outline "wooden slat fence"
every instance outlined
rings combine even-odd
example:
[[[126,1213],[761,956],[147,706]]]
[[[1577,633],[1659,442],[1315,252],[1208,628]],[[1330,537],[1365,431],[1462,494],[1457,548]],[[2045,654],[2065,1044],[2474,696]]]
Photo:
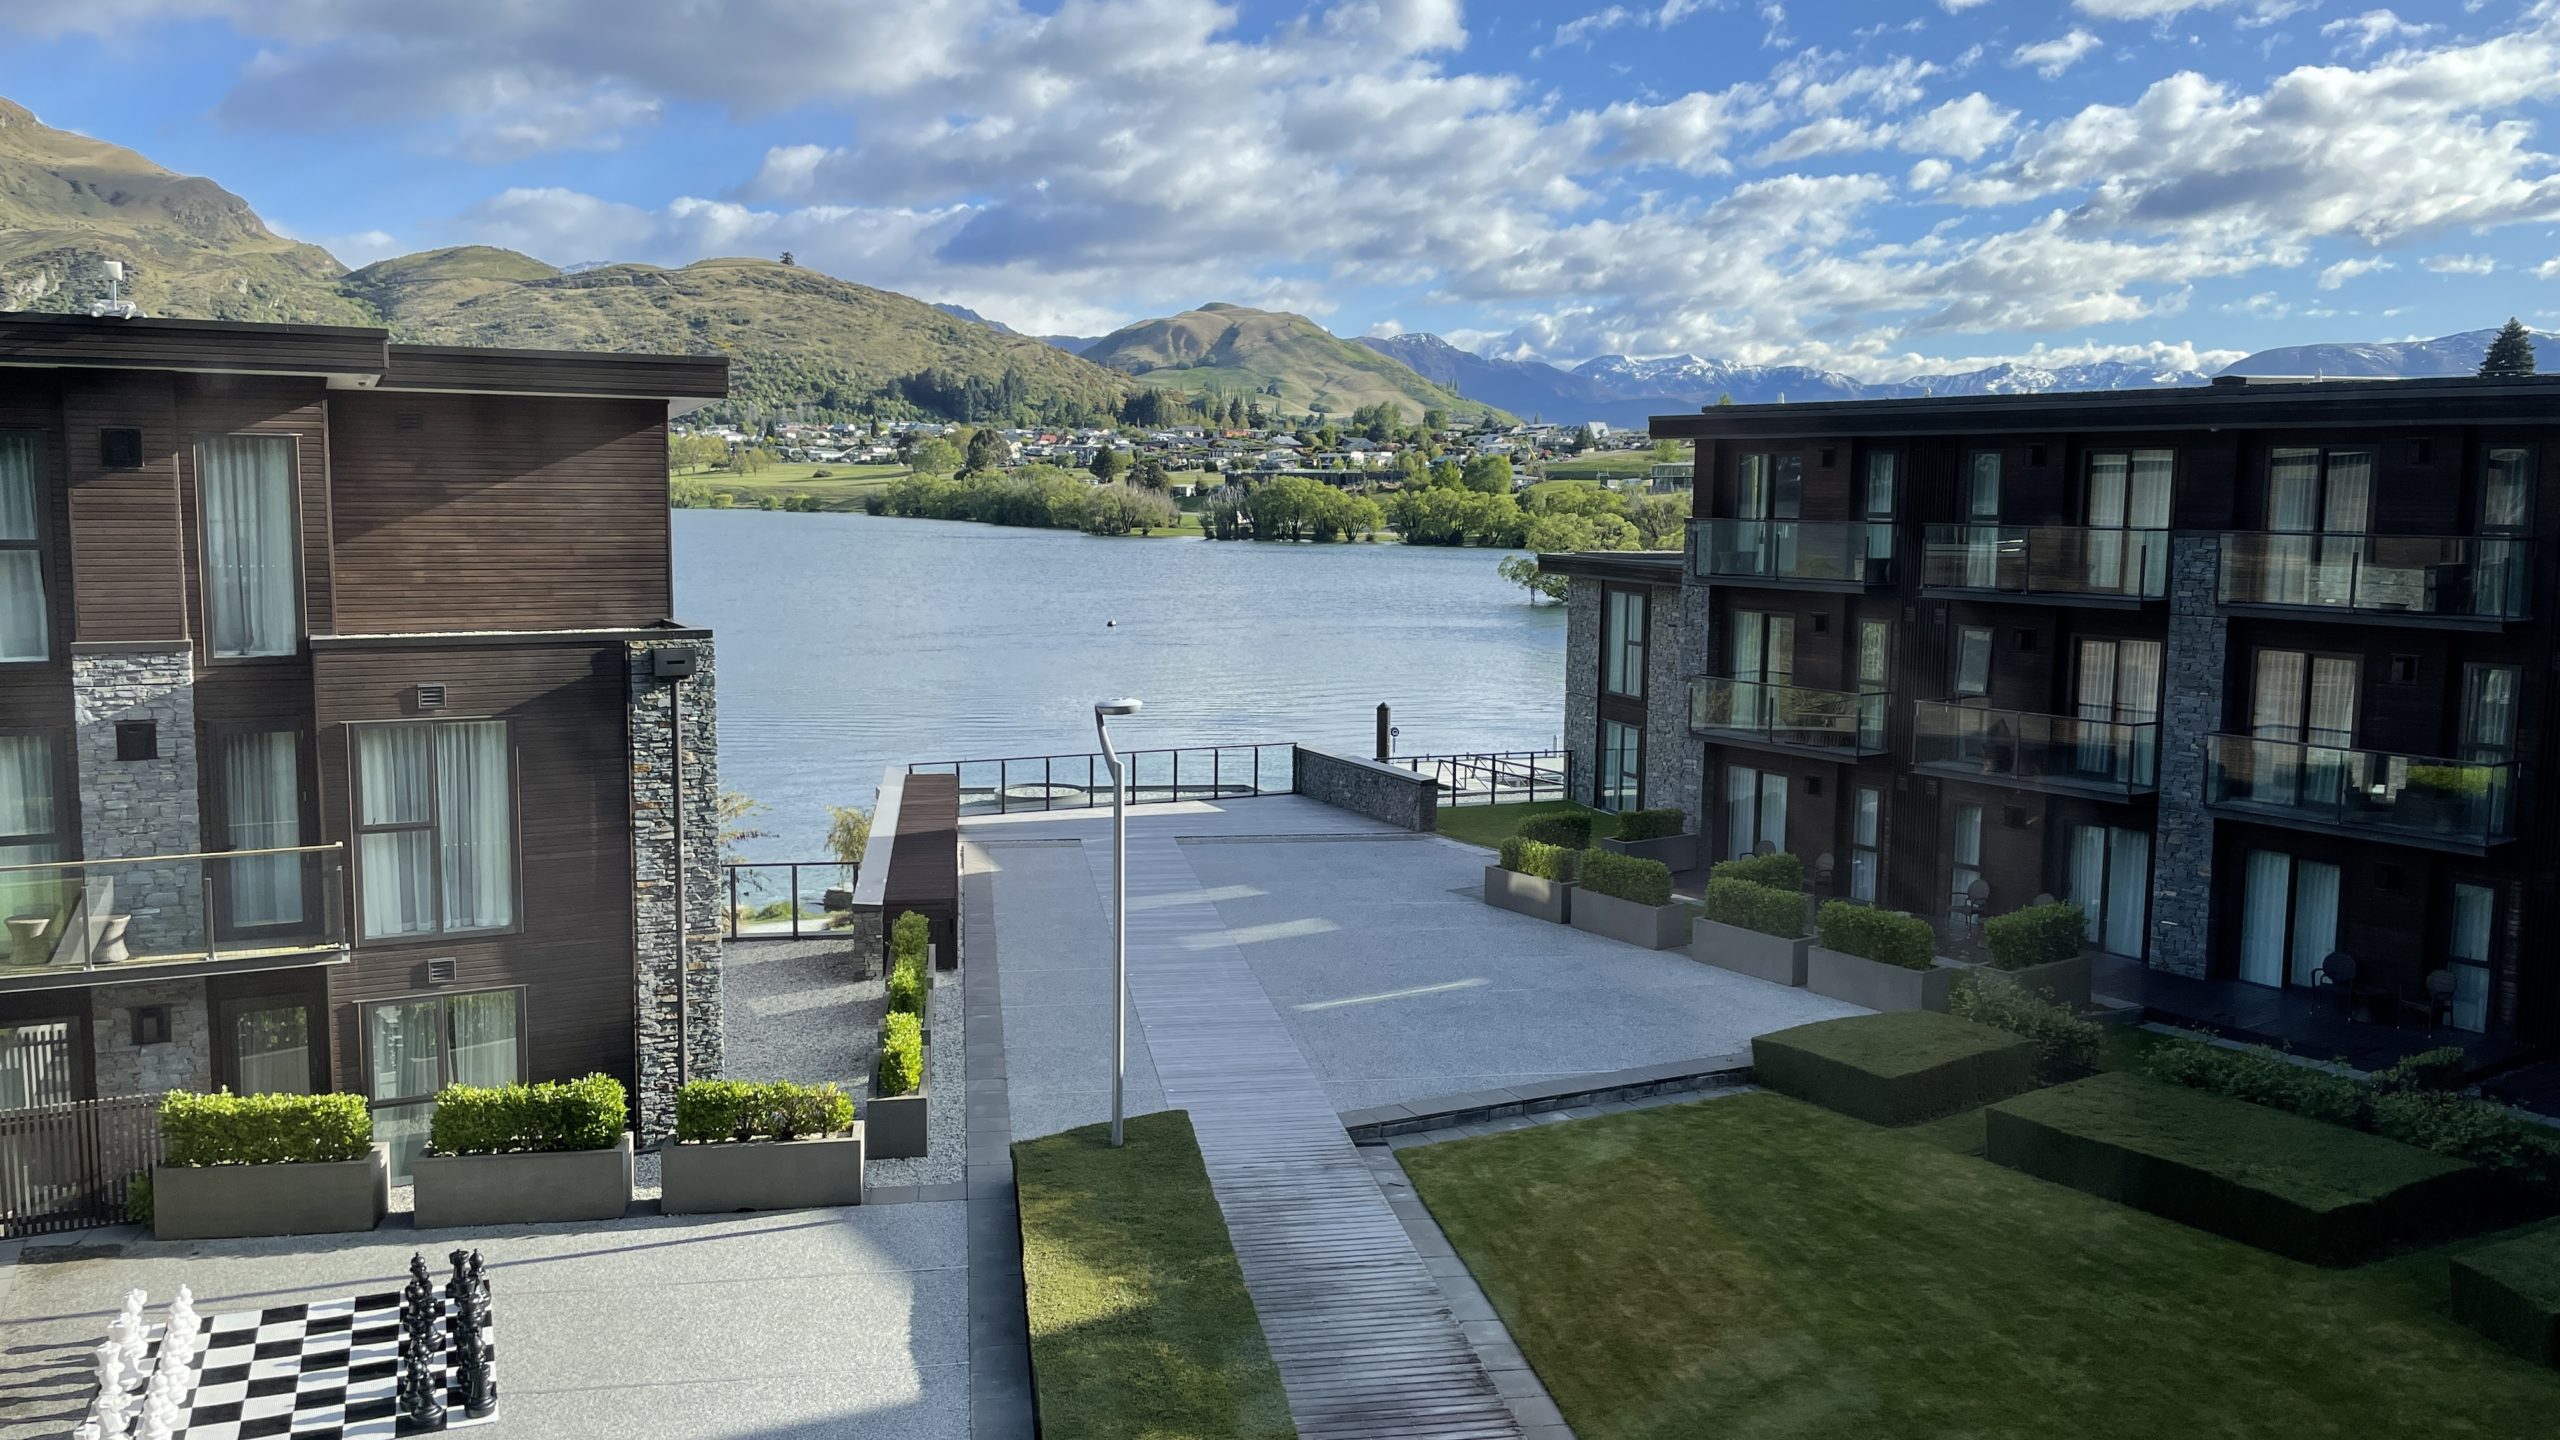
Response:
[[[145,1095],[43,1105],[0,1112],[0,1238],[15,1238],[125,1222],[128,1181],[160,1160],[163,1148],[158,1123],[159,1096]]]

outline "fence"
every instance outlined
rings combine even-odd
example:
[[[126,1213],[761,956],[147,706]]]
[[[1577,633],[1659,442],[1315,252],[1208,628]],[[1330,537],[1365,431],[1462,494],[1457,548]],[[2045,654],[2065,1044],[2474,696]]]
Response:
[[[1111,798],[1110,770],[1099,753],[911,763],[907,774],[953,774],[958,784],[962,815],[1077,810],[1109,806]],[[1295,747],[1289,743],[1121,751],[1131,804],[1245,798],[1293,793]]]
[[[135,1175],[145,1173],[162,1158],[157,1095],[79,1101],[0,1112],[0,1238],[14,1238],[126,1222],[128,1184]]]
[[[1468,753],[1391,757],[1384,763],[1437,777],[1443,806],[1486,805],[1570,799],[1571,753],[1559,750]]]
[[[848,913],[860,867],[834,860],[798,862],[725,862],[722,867],[727,895],[726,938],[803,938],[804,929],[813,934],[828,930],[827,921],[833,913]],[[768,899],[773,872],[784,873],[782,895]],[[814,899],[802,883],[804,870],[818,876],[818,892]]]

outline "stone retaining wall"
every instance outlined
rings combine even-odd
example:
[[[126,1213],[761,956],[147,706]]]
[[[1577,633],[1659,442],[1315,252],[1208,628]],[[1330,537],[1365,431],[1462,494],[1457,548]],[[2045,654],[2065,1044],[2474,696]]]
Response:
[[[1370,760],[1357,759],[1299,746],[1295,747],[1293,792],[1413,832],[1434,832],[1440,798],[1437,778]]]
[[[627,641],[635,930],[640,1083],[634,1114],[645,1142],[671,1132],[678,1071],[678,985],[682,988],[686,1078],[716,1078],[722,1073],[722,941],[726,896],[722,881],[718,812],[717,725],[713,643],[707,636]],[[697,673],[682,681],[657,679],[650,652],[660,649],[691,650]],[[676,824],[683,825],[684,972],[679,982],[676,913]],[[670,706],[679,687],[682,695],[681,736],[670,741]],[[683,816],[675,816],[675,771],[683,765]]]

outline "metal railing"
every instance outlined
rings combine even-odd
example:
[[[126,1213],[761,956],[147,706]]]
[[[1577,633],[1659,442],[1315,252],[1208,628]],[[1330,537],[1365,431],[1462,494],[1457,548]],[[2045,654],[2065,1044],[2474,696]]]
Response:
[[[1848,692],[1709,676],[1692,678],[1689,683],[1690,729],[1696,734],[1734,736],[1809,749],[1861,754],[1880,753],[1885,748],[1887,696],[1883,691]]]
[[[1701,579],[1751,579],[1873,586],[1891,583],[1897,538],[1891,523],[1716,518],[1694,522],[1693,571]]]
[[[1393,756],[1383,763],[1438,778],[1442,806],[1519,803],[1571,799],[1571,754],[1561,750],[1531,750],[1402,756]]]
[[[958,779],[962,815],[1075,810],[1110,806],[1110,773],[1099,752],[909,764],[908,774],[952,774]],[[1132,804],[1243,798],[1293,793],[1295,745],[1266,743],[1122,752]]]
[[[722,869],[727,898],[725,937],[730,940],[764,938],[800,939],[807,933],[825,932],[833,915],[851,914],[853,890],[860,866],[835,860],[790,862],[723,862]],[[815,898],[803,881],[804,870],[819,876]],[[770,898],[774,872],[783,873],[780,896]]]
[[[2024,595],[2078,595],[2153,600],[2164,598],[2171,541],[2167,530],[1941,524],[1924,528],[1923,588]]]
[[[2157,721],[2113,721],[1994,709],[1952,702],[1917,702],[1914,711],[1913,766],[1997,782],[2065,785],[2074,788],[2129,796],[2157,789],[2159,726]]]
[[[147,1173],[162,1157],[158,1094],[46,1104],[0,1112],[0,1238],[15,1238],[126,1222],[128,1187],[134,1176]]]
[[[344,954],[349,943],[344,910],[344,846],[327,845],[0,865],[0,918],[6,925],[6,950],[0,952],[0,987],[42,986],[72,974],[269,958],[287,963]]]
[[[2522,538],[2318,533],[2233,532],[2222,535],[2218,597],[2222,603],[2336,611],[2377,616],[2397,614],[2507,621],[2524,618],[2530,610],[2531,542]]]
[[[2513,839],[2512,802],[2517,766],[2512,762],[2474,762],[2219,733],[2208,740],[2207,802],[2227,809],[2387,834],[2450,839],[2483,845]]]

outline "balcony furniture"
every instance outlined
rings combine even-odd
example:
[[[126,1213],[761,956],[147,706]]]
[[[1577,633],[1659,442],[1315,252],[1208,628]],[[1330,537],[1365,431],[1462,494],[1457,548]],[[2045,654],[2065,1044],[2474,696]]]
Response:
[[[2464,761],[2237,734],[2216,734],[2207,743],[2206,802],[2223,813],[2328,833],[2379,838],[2472,855],[2513,840],[2512,803],[2517,767],[2513,761]]]
[[[1893,585],[1896,532],[1891,522],[1829,522],[1792,519],[1748,519],[1719,518],[1693,522],[1692,567],[1696,579],[1765,585],[1772,587],[1856,592]]]
[[[2450,966],[2440,966],[2429,971],[2424,978],[2421,988],[2416,994],[2401,992],[2397,997],[2397,1013],[2403,1017],[2414,1014],[2431,1030],[2449,1022],[2457,982]]]
[[[1704,737],[1840,758],[1857,758],[1885,753],[1886,695],[1881,691],[1844,691],[1707,676],[1689,680],[1691,733]]]
[[[52,926],[54,917],[49,913],[29,912],[8,916],[7,923],[11,937],[10,959],[13,964],[27,966],[42,964],[45,960],[44,936]]]
[[[2490,630],[2528,617],[2532,576],[2530,539],[2502,536],[2418,536],[2347,533],[2233,532],[2222,535],[2217,597],[2222,606],[2327,618]]]
[[[2166,595],[2170,537],[2166,530],[1946,524],[1925,527],[1922,582],[1923,592],[1971,598],[2013,598],[2055,603],[2121,606],[2162,600]]]
[[[1913,768],[1951,777],[2055,793],[2126,798],[2157,789],[2159,725],[2156,721],[2083,720],[2076,717],[2003,710],[1955,701],[1921,702],[1915,705],[1913,717]]]

